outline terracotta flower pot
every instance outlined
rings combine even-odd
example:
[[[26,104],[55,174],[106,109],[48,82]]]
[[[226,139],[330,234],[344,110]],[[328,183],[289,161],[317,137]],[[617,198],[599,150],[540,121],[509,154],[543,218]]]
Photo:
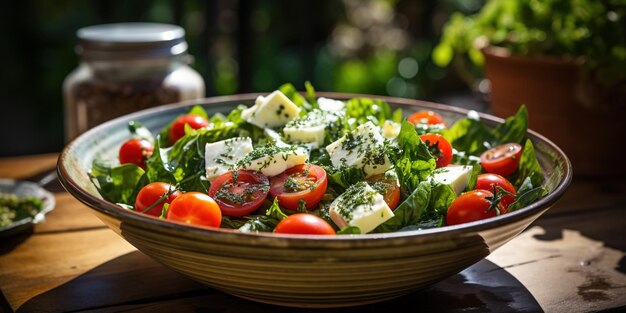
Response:
[[[576,176],[593,176],[618,177],[626,174],[626,166],[622,165],[622,159],[626,150],[626,98],[621,88],[611,94],[604,92],[583,76],[580,62],[548,57],[533,58],[520,56],[511,56],[505,48],[489,48],[482,50],[485,57],[485,74],[491,83],[491,109],[493,114],[504,118],[515,113],[521,104],[525,104],[529,112],[529,127],[543,134],[562,148],[571,160]]]

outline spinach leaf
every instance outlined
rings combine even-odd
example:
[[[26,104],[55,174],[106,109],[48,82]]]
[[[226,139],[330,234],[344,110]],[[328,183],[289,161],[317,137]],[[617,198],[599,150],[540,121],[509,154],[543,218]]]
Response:
[[[522,144],[526,136],[528,121],[528,113],[526,108],[523,104],[516,114],[506,119],[505,122],[494,129],[490,128],[477,118],[463,118],[454,123],[449,129],[441,131],[442,135],[447,139],[456,150],[463,151],[467,154],[476,156],[490,148],[502,144],[512,142]]]
[[[517,194],[517,198],[515,202],[511,203],[508,208],[508,211],[512,212],[523,207],[527,206],[540,199],[549,193],[545,188],[541,187],[534,187],[532,181],[531,177],[526,177],[518,190]]]
[[[265,215],[259,215],[250,217],[247,222],[240,227],[239,226],[239,230],[243,232],[272,232],[278,223],[282,220],[287,217],[281,210],[278,204],[277,198],[275,198],[272,204],[268,210],[267,210]]]
[[[305,82],[306,96],[306,100],[311,104],[312,108],[319,108],[319,106],[316,99],[316,93],[314,88],[312,84],[308,81]]]
[[[161,139],[157,137],[152,155],[148,159],[146,162],[146,175],[149,182],[164,182],[173,185],[177,184],[177,180],[173,173],[166,167],[167,157],[168,159],[167,152],[171,149],[167,148],[160,148]]]
[[[364,181],[365,176],[364,170],[351,167],[342,167],[338,169],[334,168],[330,166],[323,167],[327,172],[330,185],[337,191],[342,192],[350,186],[355,184],[360,181]]]
[[[429,220],[431,219],[440,220],[442,216],[445,217],[448,208],[452,202],[456,199],[456,195],[453,189],[447,184],[443,184],[437,183],[431,186],[431,193],[428,208],[425,213],[421,220]]]
[[[466,190],[472,190],[475,188],[477,181],[477,177],[481,172],[482,170],[482,166],[479,164],[474,164],[472,167],[472,171],[471,171],[468,183],[468,185],[466,188]]]
[[[113,203],[117,203],[134,204],[137,194],[141,188],[148,183],[147,178],[143,169],[133,164],[125,164],[118,166],[112,167],[108,164],[94,159],[91,171],[89,175],[94,184],[104,199]]]
[[[527,139],[524,146],[521,156],[516,179],[514,185],[519,188],[527,177],[530,177],[533,186],[539,186],[543,181],[544,177],[539,163],[536,157],[534,147],[531,140]]]
[[[528,112],[526,106],[522,105],[519,109],[515,116],[510,117],[506,119],[504,123],[499,125],[493,132],[494,138],[491,143],[491,147],[501,144],[512,142],[522,144],[526,136],[528,125]]]
[[[359,227],[355,226],[347,226],[336,232],[339,235],[358,234],[361,234],[361,231]]]
[[[380,99],[362,98],[354,98],[349,100],[345,101],[346,109],[346,118],[350,119],[353,118],[353,123],[349,124],[351,130],[357,126],[370,121],[378,126],[382,126],[386,120],[394,118],[390,107],[388,103]]]
[[[399,180],[402,193],[406,197],[412,193],[420,182],[425,180],[436,167],[436,160],[430,153],[427,145],[420,140],[412,123],[405,121],[401,124],[401,129],[397,139],[399,151],[396,153],[392,153],[391,158],[396,170]]]
[[[393,232],[410,225],[415,225],[419,223],[423,213],[428,208],[432,191],[431,184],[426,181],[418,183],[417,187],[410,196],[403,201],[394,211],[394,216],[376,228],[373,232]]]
[[[313,107],[297,90],[291,83],[287,83],[281,86],[277,89],[282,92],[286,96],[297,106],[302,109],[300,116],[304,115],[313,109]]]
[[[485,124],[478,120],[468,118],[464,118],[457,121],[448,129],[441,132],[445,139],[447,139],[454,148],[459,151],[463,151],[467,154],[472,155],[478,155],[488,149],[494,137],[490,129]]]

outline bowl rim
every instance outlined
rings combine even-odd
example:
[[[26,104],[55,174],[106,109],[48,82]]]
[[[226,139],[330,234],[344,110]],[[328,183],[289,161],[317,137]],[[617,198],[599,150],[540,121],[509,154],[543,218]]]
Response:
[[[274,240],[299,241],[357,241],[365,239],[377,239],[375,240],[418,238],[426,240],[434,237],[468,235],[501,227],[543,212],[556,202],[563,194],[571,182],[573,174],[572,166],[570,160],[558,146],[542,135],[528,128],[527,136],[535,142],[540,141],[556,153],[557,158],[564,161],[563,177],[554,190],[546,196],[535,203],[512,212],[487,219],[463,224],[420,230],[413,230],[385,233],[340,235],[336,236],[316,235],[281,234],[258,232],[249,233],[231,229],[197,226],[163,220],[144,214],[126,209],[97,197],[80,186],[71,176],[64,163],[74,149],[88,138],[123,120],[129,121],[144,116],[166,111],[174,110],[198,104],[208,106],[227,102],[250,101],[265,93],[246,93],[232,95],[211,97],[168,104],[146,109],[118,117],[97,126],[87,131],[68,143],[62,151],[57,161],[57,172],[62,186],[74,197],[94,210],[110,216],[120,221],[141,223],[174,231],[192,234],[218,236],[234,236],[262,238],[270,238]],[[420,100],[365,94],[328,92],[316,92],[316,96],[334,99],[346,99],[364,97],[379,99],[386,101],[392,105],[399,105],[405,107],[413,106],[443,112],[448,112],[466,115],[470,110],[458,107]],[[481,112],[477,112],[481,119],[491,124],[502,123],[504,119]]]

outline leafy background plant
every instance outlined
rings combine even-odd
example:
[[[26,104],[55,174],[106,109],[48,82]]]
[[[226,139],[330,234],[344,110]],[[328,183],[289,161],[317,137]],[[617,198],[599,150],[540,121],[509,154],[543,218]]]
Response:
[[[471,15],[456,13],[452,15],[446,25],[440,42],[433,51],[433,59],[436,64],[443,67],[448,66],[455,58],[457,65],[465,66],[469,63],[480,67],[484,61],[480,49],[488,45],[508,48],[512,54],[532,56],[555,56],[570,59],[580,58],[596,80],[604,84],[622,83],[626,81],[626,1],[616,0],[489,0],[478,13]],[[464,74],[466,80],[477,73],[477,69],[473,68]]]

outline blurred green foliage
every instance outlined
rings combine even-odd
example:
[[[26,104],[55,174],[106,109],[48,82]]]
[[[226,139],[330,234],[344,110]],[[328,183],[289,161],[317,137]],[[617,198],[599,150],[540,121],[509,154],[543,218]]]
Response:
[[[317,90],[388,95],[431,100],[447,92],[468,89],[455,73],[432,63],[431,52],[439,37],[442,25],[453,10],[471,14],[480,8],[484,0],[415,1],[409,0],[318,1],[258,0],[223,1],[215,0],[136,0],[53,1],[25,0],[6,3],[5,16],[0,21],[6,48],[0,49],[0,54],[6,61],[0,79],[3,86],[1,124],[12,132],[0,132],[0,156],[59,151],[63,146],[63,111],[62,80],[81,62],[74,51],[77,40],[75,34],[79,28],[91,25],[120,22],[159,22],[177,24],[185,28],[190,54],[195,58],[192,66],[205,78],[207,96],[248,92],[269,92],[288,81],[300,87],[310,80]]]
[[[488,45],[508,48],[513,54],[534,56],[545,55],[572,58],[582,57],[590,70],[595,71],[594,77],[607,84],[626,81],[626,1],[622,0],[489,0],[477,15],[453,14],[445,27],[441,41],[435,49],[433,55],[434,62],[440,66],[447,66],[456,57],[466,56],[476,65],[482,65],[483,57],[479,50]]]

